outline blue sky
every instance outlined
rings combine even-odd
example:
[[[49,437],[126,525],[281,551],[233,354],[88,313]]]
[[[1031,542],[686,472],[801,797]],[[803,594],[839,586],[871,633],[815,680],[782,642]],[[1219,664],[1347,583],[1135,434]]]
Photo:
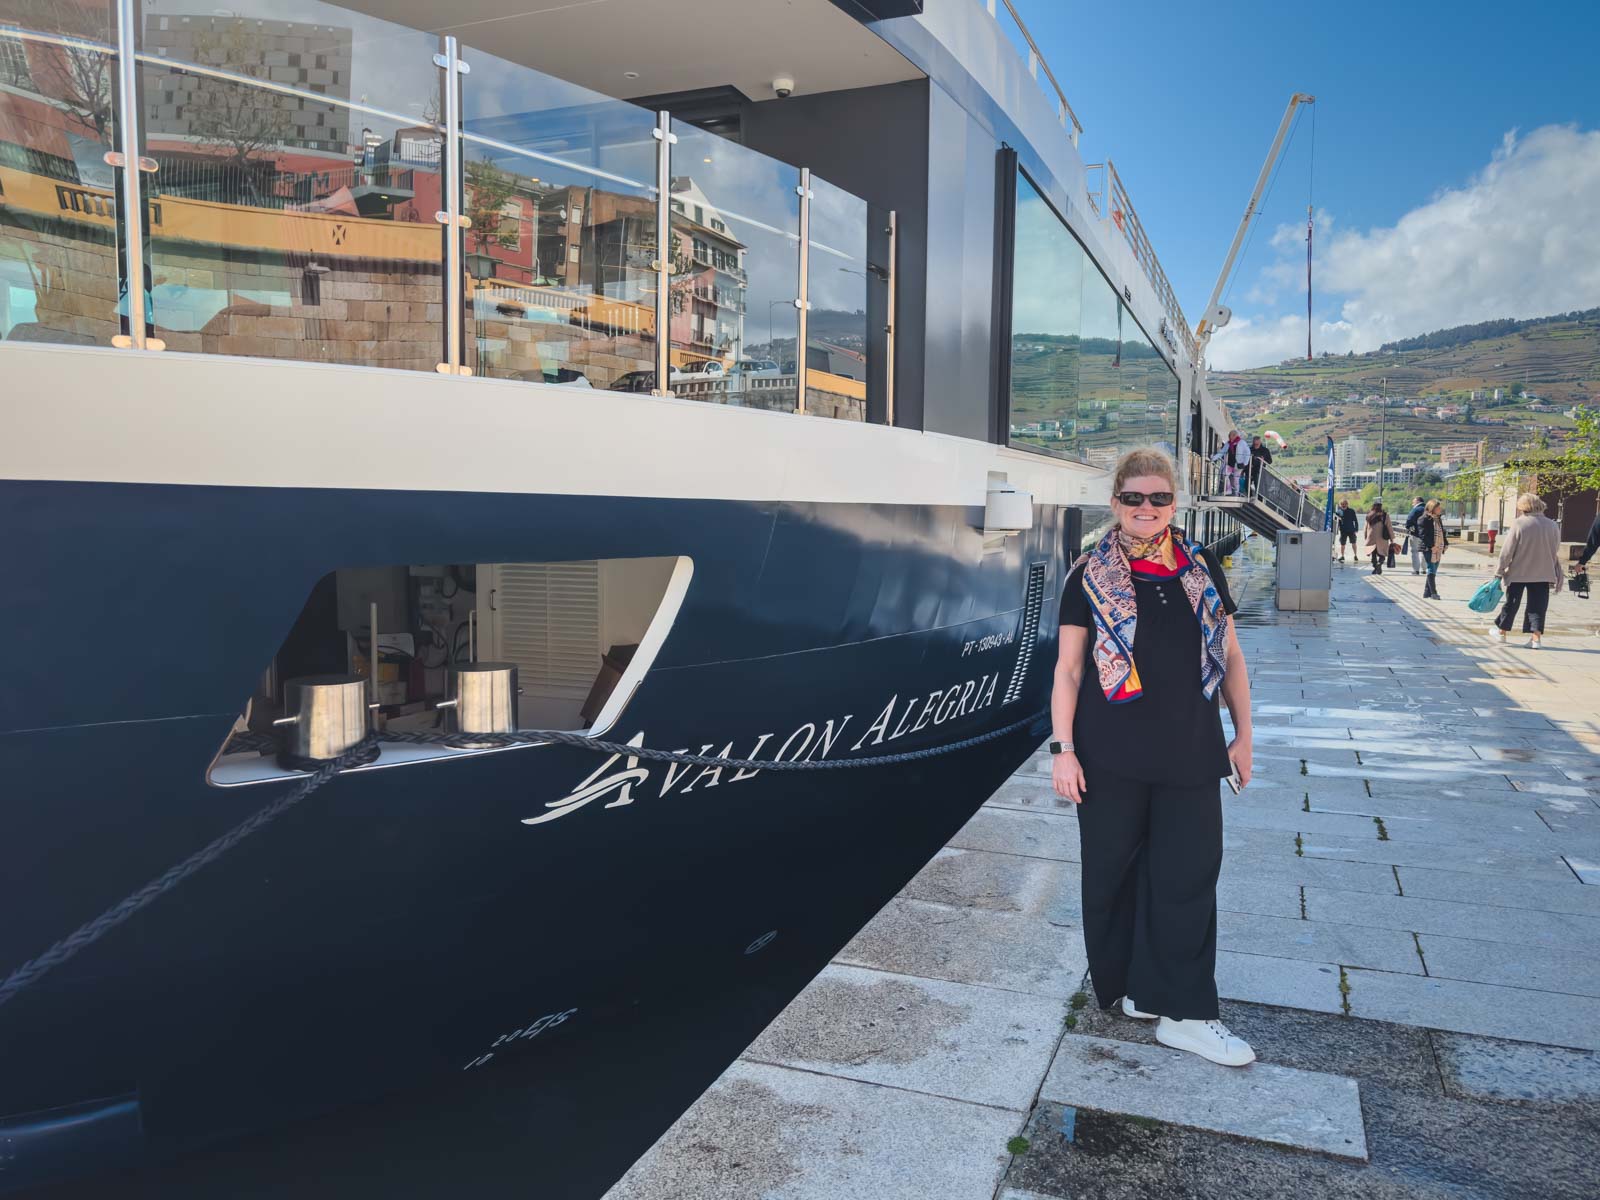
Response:
[[[1113,159],[1191,321],[1200,314],[1288,96],[1299,89],[1317,95],[1315,177],[1319,256],[1314,345],[1320,350],[1373,349],[1382,341],[1457,322],[1600,306],[1600,4],[1354,0],[1336,7],[1237,0],[1211,6],[1162,0],[1134,5],[1015,0],[1084,125],[1084,160]],[[1235,321],[1213,344],[1212,360],[1222,366],[1260,365],[1304,347],[1304,234],[1311,138],[1307,112],[1231,290]]]

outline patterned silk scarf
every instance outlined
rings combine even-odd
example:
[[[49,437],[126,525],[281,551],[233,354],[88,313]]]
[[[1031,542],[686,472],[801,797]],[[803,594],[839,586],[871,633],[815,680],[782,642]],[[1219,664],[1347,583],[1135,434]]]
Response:
[[[1126,703],[1144,694],[1133,659],[1137,613],[1130,558],[1119,530],[1113,527],[1092,551],[1081,556],[1083,586],[1095,623],[1094,657],[1100,685],[1109,703]],[[1136,557],[1176,562],[1173,543],[1180,542],[1189,562],[1179,576],[1201,630],[1200,678],[1204,697],[1210,701],[1224,678],[1227,622],[1221,599],[1205,565],[1199,545],[1182,540],[1174,530],[1171,536],[1154,539],[1129,539]]]

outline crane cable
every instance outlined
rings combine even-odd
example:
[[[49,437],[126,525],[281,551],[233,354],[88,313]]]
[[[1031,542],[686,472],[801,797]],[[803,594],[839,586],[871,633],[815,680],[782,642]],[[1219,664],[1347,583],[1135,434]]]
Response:
[[[1314,216],[1314,182],[1316,123],[1316,105],[1312,103],[1310,150],[1308,161],[1308,191],[1306,247],[1307,323],[1307,362],[1313,361],[1312,342],[1313,318],[1312,311],[1312,271]]]

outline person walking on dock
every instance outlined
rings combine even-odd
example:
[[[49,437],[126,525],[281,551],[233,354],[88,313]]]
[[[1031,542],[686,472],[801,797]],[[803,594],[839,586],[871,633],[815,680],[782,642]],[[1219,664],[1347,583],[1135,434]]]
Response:
[[[1365,543],[1370,556],[1373,574],[1381,575],[1384,561],[1390,553],[1394,538],[1394,533],[1390,517],[1384,509],[1381,501],[1375,501],[1366,519]]]
[[[1074,565],[1065,583],[1060,606],[1059,652],[1052,694],[1052,782],[1057,793],[1076,804],[1081,844],[1084,937],[1095,994],[1102,1009],[1118,1004],[1129,1018],[1157,1021],[1158,1041],[1233,1067],[1254,1061],[1253,1049],[1220,1023],[1215,975],[1217,926],[1215,890],[1222,859],[1220,779],[1231,776],[1239,787],[1251,778],[1252,732],[1248,676],[1231,615],[1237,610],[1218,559],[1171,525],[1176,512],[1177,468],[1167,453],[1143,448],[1124,455],[1115,469],[1111,503],[1117,525]],[[1226,700],[1237,736],[1225,741],[1217,696]]]
[[[1530,636],[1528,648],[1538,649],[1541,645],[1552,587],[1558,592],[1562,587],[1563,575],[1560,559],[1560,529],[1556,522],[1544,515],[1546,503],[1535,493],[1524,493],[1518,497],[1516,504],[1517,517],[1503,537],[1496,574],[1506,583],[1506,599],[1490,636],[1495,641],[1505,643],[1525,594],[1528,602],[1521,629]]]
[[[1414,575],[1422,574],[1427,560],[1418,526],[1426,510],[1425,497],[1417,496],[1413,507],[1405,520],[1404,527],[1407,539],[1407,547],[1410,554]]]
[[[1423,598],[1440,599],[1437,587],[1437,570],[1443,554],[1448,546],[1448,537],[1445,528],[1441,501],[1436,499],[1426,503],[1422,514],[1416,522],[1416,533],[1408,535],[1414,548],[1419,546],[1426,565],[1426,577]],[[1413,549],[1414,561],[1418,550]]]
[[[1341,500],[1335,516],[1339,535],[1339,562],[1345,562],[1345,548],[1348,543],[1353,559],[1356,555],[1357,534],[1359,525],[1359,517],[1356,511],[1347,500]]]

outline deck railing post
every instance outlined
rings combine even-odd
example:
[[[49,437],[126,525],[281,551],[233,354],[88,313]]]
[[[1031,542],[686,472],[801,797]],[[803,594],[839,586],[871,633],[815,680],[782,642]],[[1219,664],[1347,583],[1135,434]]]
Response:
[[[442,374],[472,374],[465,362],[465,303],[463,273],[463,237],[467,219],[463,214],[464,180],[461,128],[461,76],[470,69],[460,58],[458,39],[448,35],[443,38],[444,52],[434,55],[434,62],[443,70],[442,85],[445,132],[444,153],[445,209],[436,213],[436,218],[445,228],[445,359],[435,368]]]
[[[128,328],[126,335],[113,339],[113,344],[123,348],[147,349],[147,313],[146,309],[144,224],[145,210],[140,164],[140,121],[137,60],[138,32],[136,23],[137,5],[135,0],[117,0],[118,40],[117,78],[118,82],[120,151],[106,157],[120,169],[124,203],[122,238],[124,281],[126,287]]]
[[[890,426],[895,425],[895,339],[897,291],[897,213],[892,209],[888,214],[887,230],[888,240],[887,268],[888,272],[886,305],[887,313],[885,336],[885,423]]]
[[[670,249],[671,145],[677,140],[671,129],[671,119],[669,111],[661,110],[657,112],[657,127],[653,132],[656,140],[657,172],[656,242],[657,254],[654,265],[656,275],[655,334],[656,387],[652,393],[659,396],[671,396],[670,333],[672,263]]]
[[[809,229],[811,193],[811,173],[809,168],[801,168],[797,191],[799,198],[799,256],[798,295],[795,302],[797,311],[797,355],[796,359],[797,389],[796,413],[807,412],[807,377],[806,354],[808,333],[809,295]]]

